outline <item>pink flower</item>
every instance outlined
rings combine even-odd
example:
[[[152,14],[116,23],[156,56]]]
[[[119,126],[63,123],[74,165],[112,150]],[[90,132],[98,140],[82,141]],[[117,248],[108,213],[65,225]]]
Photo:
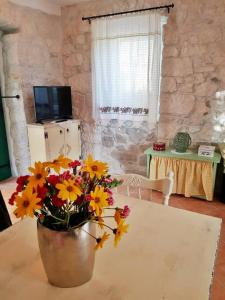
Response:
[[[122,210],[121,210],[120,214],[121,218],[125,219],[126,218],[129,216],[130,212],[130,209],[126,204]]]
[[[105,187],[104,192],[106,192],[110,195],[108,196],[112,195],[112,191],[108,188],[106,188]]]
[[[113,180],[110,178],[104,178],[104,182],[107,183],[111,183]]]
[[[111,197],[110,197],[107,199],[109,206],[113,206],[114,204],[114,199]]]
[[[79,176],[78,178],[77,176],[75,180],[78,185],[80,185],[81,184],[83,180],[82,177]]]
[[[92,199],[91,195],[89,194],[85,196],[85,200],[88,202],[90,202]]]

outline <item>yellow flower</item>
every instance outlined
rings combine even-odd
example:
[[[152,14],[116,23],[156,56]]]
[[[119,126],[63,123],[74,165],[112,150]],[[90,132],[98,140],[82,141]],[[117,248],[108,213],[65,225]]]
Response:
[[[125,233],[127,233],[127,230],[129,226],[130,225],[124,224],[124,220],[121,220],[120,223],[119,223],[117,228],[113,230],[113,232],[115,235],[114,243],[115,247],[117,247],[119,240],[120,242],[121,236]]]
[[[72,160],[63,156],[64,155],[60,155],[59,157],[51,162],[46,162],[45,165],[46,167],[54,169],[54,171],[58,173],[60,172],[60,168],[68,169],[67,168],[69,167],[69,163],[73,161]]]
[[[69,180],[64,180],[63,183],[60,183],[56,184],[56,188],[59,190],[58,197],[62,199],[63,200],[67,200],[75,201],[77,198],[78,195],[79,197],[82,193],[79,187],[78,187],[73,179],[67,179]]]
[[[45,169],[44,165],[40,162],[35,162],[35,166],[34,168],[30,167],[29,170],[29,171],[34,174],[30,176],[28,180],[30,189],[31,188],[36,188],[38,186],[42,187],[45,184],[46,180],[47,175],[48,177],[48,173]]]
[[[103,248],[104,242],[109,238],[110,234],[107,234],[105,231],[103,235],[101,238],[97,238],[96,240],[97,244],[95,247],[95,250],[98,250],[99,248]]]
[[[17,207],[13,214],[15,214],[17,218],[22,218],[26,215],[33,217],[34,215],[34,211],[41,208],[41,206],[42,205],[38,204],[41,200],[42,199],[37,197],[37,193],[33,193],[32,190],[33,189],[27,188],[27,189],[23,191],[21,196],[16,196],[15,202]]]
[[[104,187],[96,186],[94,191],[95,192],[91,191],[91,196],[92,200],[90,201],[90,205],[95,212],[97,216],[100,216],[103,208],[109,206],[108,202],[107,200],[109,196],[108,193],[104,192]]]
[[[108,170],[108,166],[107,164],[100,161],[94,160],[93,161],[93,157],[90,155],[88,155],[87,160],[84,161],[84,166],[82,169],[82,170],[87,172],[90,174],[90,178],[93,179],[95,175],[98,179],[101,179],[101,175],[102,176],[106,174]]]

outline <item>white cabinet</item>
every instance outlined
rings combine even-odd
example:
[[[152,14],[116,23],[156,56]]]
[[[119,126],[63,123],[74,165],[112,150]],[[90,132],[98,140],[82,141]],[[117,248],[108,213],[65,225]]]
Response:
[[[81,155],[81,149],[80,126],[80,120],[67,120],[67,121],[56,123],[32,124],[27,125],[28,129],[28,133],[29,145],[31,157],[31,164],[33,165],[35,161],[46,161],[53,160],[61,154],[62,154],[72,159],[80,159]]]

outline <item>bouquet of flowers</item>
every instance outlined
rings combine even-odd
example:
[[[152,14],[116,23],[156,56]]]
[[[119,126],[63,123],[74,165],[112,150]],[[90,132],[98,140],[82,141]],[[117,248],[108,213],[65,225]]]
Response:
[[[34,167],[29,168],[31,175],[22,176],[17,179],[17,188],[9,200],[9,204],[17,206],[14,212],[17,218],[23,218],[24,216],[37,217],[39,222],[43,225],[53,230],[62,231],[67,231],[71,229],[78,228],[88,222],[96,223],[103,231],[102,235],[98,237],[92,236],[96,241],[96,249],[102,248],[104,243],[110,237],[109,230],[114,236],[114,243],[116,247],[123,234],[127,232],[128,225],[124,223],[126,218],[129,214],[130,210],[127,205],[122,208],[115,207],[112,191],[111,189],[121,184],[121,181],[112,178],[108,171],[108,167],[106,163],[94,159],[90,154],[84,162],[76,160],[74,161],[61,155],[52,162],[36,162]],[[111,227],[105,224],[105,219],[110,217],[115,219],[116,227]],[[106,217],[104,215],[105,210],[109,212]],[[115,213],[111,214],[112,210]]]

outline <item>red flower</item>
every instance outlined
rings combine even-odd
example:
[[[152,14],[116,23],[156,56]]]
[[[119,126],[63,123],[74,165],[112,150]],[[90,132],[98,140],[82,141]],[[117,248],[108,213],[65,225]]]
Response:
[[[24,175],[26,176],[22,176],[18,177],[16,183],[18,184],[16,190],[17,192],[21,192],[23,189],[24,185],[26,185],[29,177],[31,176],[28,175]]]
[[[59,176],[57,175],[49,175],[51,176],[47,177],[47,181],[54,186],[58,183],[60,182]]]
[[[18,177],[16,183],[20,185],[24,185],[27,181],[29,177],[29,175],[24,175],[26,176],[22,176]]]
[[[43,201],[45,199],[47,194],[48,190],[47,188],[43,186],[43,187],[38,186],[37,189],[38,197],[42,199]]]
[[[69,171],[66,171],[60,175],[59,176],[59,181],[67,180],[71,178],[71,175]]]
[[[14,192],[11,196],[8,202],[10,205],[14,205],[15,199],[18,194],[18,192]]]
[[[69,162],[69,167],[73,168],[77,168],[76,167],[81,165],[80,161],[76,160],[74,161],[70,163]]]
[[[52,202],[54,206],[59,207],[63,206],[65,203],[66,202],[62,200],[57,197],[57,195],[53,195],[52,198]]]

